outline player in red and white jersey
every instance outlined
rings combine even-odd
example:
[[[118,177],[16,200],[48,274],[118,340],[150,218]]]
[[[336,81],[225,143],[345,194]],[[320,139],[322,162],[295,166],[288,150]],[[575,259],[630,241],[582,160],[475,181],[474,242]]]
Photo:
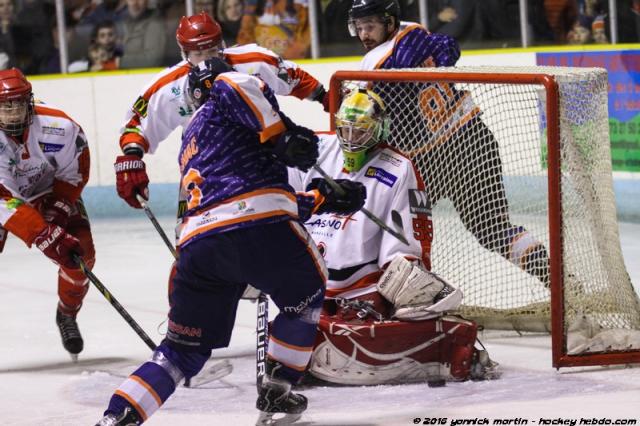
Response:
[[[77,326],[76,317],[88,289],[88,281],[73,256],[78,254],[89,268],[93,267],[95,256],[89,222],[80,195],[89,177],[90,158],[87,140],[80,126],[63,112],[50,106],[34,104],[31,85],[17,68],[0,71],[0,252],[7,236],[3,229],[23,240],[30,247],[34,245],[59,266],[58,279],[58,302],[56,319],[65,349],[75,358],[83,350],[83,341]]]
[[[188,75],[193,66],[207,59],[221,57],[237,71],[259,77],[278,95],[288,95],[320,102],[327,110],[328,100],[326,90],[316,79],[292,62],[284,60],[274,53],[255,44],[225,48],[221,28],[217,22],[204,12],[199,14],[181,18],[175,37],[183,55],[184,60],[160,73],[148,83],[127,113],[126,122],[120,138],[120,146],[124,154],[116,158],[117,182],[118,194],[130,205],[135,208],[142,208],[136,197],[136,192],[147,198],[148,179],[142,158],[145,153],[154,153],[162,141],[174,130],[179,127],[185,127],[195,110],[194,103],[189,97],[188,84]]]
[[[463,223],[483,247],[499,254],[512,263],[538,279],[544,286],[549,286],[549,261],[545,245],[525,228],[511,222],[505,188],[498,142],[489,127],[483,122],[481,110],[473,101],[469,92],[456,89],[455,85],[448,83],[412,83],[402,87],[408,91],[402,96],[415,102],[404,101],[402,107],[390,109],[392,125],[390,143],[398,147],[407,145],[402,132],[392,130],[396,122],[413,129],[417,152],[414,157],[420,157],[420,163],[425,165],[422,171],[427,185],[426,190],[433,204],[446,197],[451,200]],[[460,55],[458,44],[452,37],[443,34],[431,33],[421,25],[399,21],[400,9],[397,0],[355,0],[350,10],[348,24],[351,35],[358,38],[367,52],[361,63],[361,69],[367,70],[454,66]],[[373,89],[385,99],[385,83],[375,83]]]
[[[336,133],[320,134],[318,165],[334,179],[348,179],[366,186],[365,207],[389,225],[395,213],[401,217],[408,245],[381,229],[360,211],[349,215],[315,214],[304,223],[322,253],[329,272],[326,294],[327,299],[320,318],[319,329],[310,370],[315,377],[335,383],[364,385],[418,381],[440,382],[449,379],[485,378],[496,372],[484,353],[474,348],[477,329],[476,323],[446,314],[458,306],[462,299],[462,292],[430,271],[430,257],[433,232],[431,217],[431,203],[422,179],[410,160],[385,143],[389,136],[389,122],[383,101],[371,90],[357,89],[345,97],[336,115]],[[289,169],[289,183],[298,191],[320,190],[324,192],[330,191],[330,187],[314,169],[306,173]]]

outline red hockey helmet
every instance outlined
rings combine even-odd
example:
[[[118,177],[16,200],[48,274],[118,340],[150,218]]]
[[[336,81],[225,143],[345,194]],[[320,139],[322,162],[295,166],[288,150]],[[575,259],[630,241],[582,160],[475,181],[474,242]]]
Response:
[[[0,102],[24,99],[31,97],[32,87],[20,70],[16,68],[9,69],[0,71]]]
[[[198,13],[200,14],[189,16],[183,16],[180,21],[176,33],[177,42],[183,52],[198,50],[204,50],[222,45],[222,30],[219,24],[205,12]]]
[[[32,86],[22,73],[21,71],[15,68],[0,71],[0,130],[12,135],[20,135],[30,124],[32,120],[33,105]]]

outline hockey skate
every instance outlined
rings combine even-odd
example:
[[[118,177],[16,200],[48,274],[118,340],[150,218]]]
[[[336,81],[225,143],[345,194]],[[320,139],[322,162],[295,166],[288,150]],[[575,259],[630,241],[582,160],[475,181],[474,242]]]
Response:
[[[142,424],[142,421],[136,412],[129,407],[127,407],[121,415],[111,414],[106,415],[94,426],[137,426]]]
[[[83,350],[83,340],[81,335],[75,318],[71,316],[63,314],[60,310],[57,310],[56,317],[56,323],[59,329],[63,346],[69,353],[73,361],[76,362],[78,358],[78,354]]]
[[[274,378],[268,375],[265,375],[260,388],[258,398],[256,404],[256,408],[261,412],[255,426],[280,425],[287,425],[298,421],[307,407],[307,399],[305,396],[291,392],[291,384],[284,380]],[[273,418],[276,415],[284,415],[277,418]]]

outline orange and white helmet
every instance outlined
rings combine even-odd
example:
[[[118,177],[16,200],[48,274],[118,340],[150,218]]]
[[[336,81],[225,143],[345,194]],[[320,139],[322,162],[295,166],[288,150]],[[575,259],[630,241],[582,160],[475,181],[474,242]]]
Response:
[[[14,136],[22,134],[27,127],[31,124],[33,113],[33,103],[32,86],[20,70],[16,68],[9,69],[0,71],[0,130]]]

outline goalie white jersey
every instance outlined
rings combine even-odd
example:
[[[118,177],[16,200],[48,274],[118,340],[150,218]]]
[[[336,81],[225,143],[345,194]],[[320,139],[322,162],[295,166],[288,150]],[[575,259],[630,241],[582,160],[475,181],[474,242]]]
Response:
[[[370,159],[358,172],[348,173],[343,170],[343,156],[336,134],[320,134],[318,163],[332,178],[349,179],[362,183],[368,189],[365,207],[387,223],[391,225],[391,210],[397,210],[402,218],[405,235],[409,242],[409,247],[382,230],[361,212],[346,216],[331,214],[313,215],[305,224],[320,250],[330,271],[327,283],[327,296],[353,297],[373,291],[383,267],[398,255],[413,259],[420,259],[430,270],[430,253],[433,234],[430,203],[426,194],[424,184],[410,160],[386,145],[380,144]],[[314,170],[305,173],[295,169],[289,169],[289,182],[296,191],[304,191],[313,178],[322,177]]]

